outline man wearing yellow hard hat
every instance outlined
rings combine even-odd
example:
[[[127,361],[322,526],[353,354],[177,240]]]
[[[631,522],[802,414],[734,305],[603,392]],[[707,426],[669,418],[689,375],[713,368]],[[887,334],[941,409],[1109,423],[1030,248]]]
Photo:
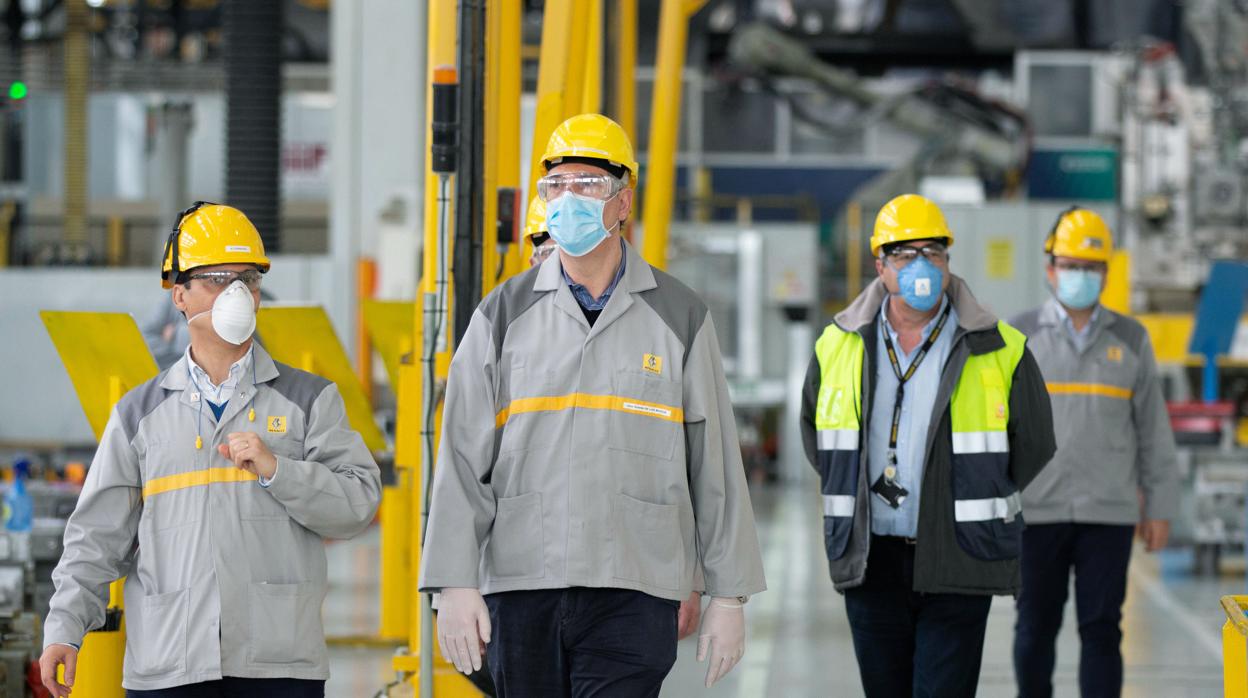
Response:
[[[56,588],[44,628],[44,651],[40,663],[43,685],[56,697],[68,695],[76,680],[77,655],[85,634],[103,625],[111,582],[124,576],[127,643],[122,684],[132,698],[196,696],[266,696],[300,698],[323,695],[329,667],[320,611],[327,587],[324,539],[353,537],[372,521],[380,500],[380,472],[360,435],[349,427],[342,399],[333,382],[276,362],[253,340],[262,276],[270,267],[259,232],[239,209],[200,201],[177,217],[163,256],[161,282],[189,326],[190,344],[180,361],[122,397],[112,412],[65,535],[64,553],[52,577]],[[57,666],[64,666],[64,683],[57,682]]]
[[[928,199],[912,194],[891,199],[879,212],[870,242],[878,277],[827,327],[817,342],[803,391],[801,425],[806,452],[820,478],[825,546],[832,582],[843,592],[865,695],[883,698],[902,695],[974,696],[991,596],[1018,593],[1018,561],[1023,529],[1019,491],[1039,473],[1055,449],[1049,402],[1041,375],[1022,334],[981,306],[963,280],[949,271],[954,236],[938,206]]]
[[[557,697],[579,695],[656,696],[676,657],[680,604],[696,589],[711,597],[699,631],[699,660],[709,659],[707,686],[731,670],[744,652],[744,602],[765,588],[759,546],[715,331],[707,306],[687,287],[649,264],[618,234],[632,210],[638,165],[624,129],[601,114],[583,114],[567,120],[552,133],[542,158],[538,194],[546,206],[546,226],[558,253],[502,285],[479,305],[451,364],[419,589],[440,593],[438,634],[443,653],[464,673],[480,669],[483,653],[500,695]]]
[[[539,265],[557,249],[554,241],[547,230],[546,217],[546,203],[540,196],[534,196],[530,203],[527,211],[523,234],[523,239],[529,243],[529,263],[530,267]]]
[[[1023,538],[1022,591],[1018,598],[1014,661],[1020,697],[1051,696],[1056,640],[1073,570],[1081,646],[1079,684],[1083,696],[1118,696],[1123,680],[1120,623],[1135,525],[1150,553],[1166,545],[1170,521],[1178,512],[1178,483],[1173,439],[1149,336],[1140,323],[1098,304],[1113,247],[1110,229],[1095,211],[1074,207],[1060,214],[1044,242],[1048,281],[1054,298],[1013,321],[1028,337],[1051,394],[1059,449],[1043,473],[1024,490],[1023,500],[1029,523]]]

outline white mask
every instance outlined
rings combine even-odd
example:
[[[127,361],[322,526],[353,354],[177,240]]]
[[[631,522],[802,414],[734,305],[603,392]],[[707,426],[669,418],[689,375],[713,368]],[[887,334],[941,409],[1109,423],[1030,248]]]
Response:
[[[254,299],[250,290],[240,280],[236,280],[217,296],[211,310],[199,313],[189,319],[188,324],[210,312],[213,329],[224,341],[239,346],[253,334],[256,324],[256,311]]]

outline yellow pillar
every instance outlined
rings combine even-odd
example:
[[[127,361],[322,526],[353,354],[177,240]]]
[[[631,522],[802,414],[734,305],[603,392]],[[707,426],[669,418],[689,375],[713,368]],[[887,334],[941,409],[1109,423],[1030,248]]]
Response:
[[[411,468],[399,467],[396,462],[397,485],[383,488],[380,512],[381,522],[380,529],[381,565],[380,586],[381,606],[379,635],[384,638],[404,638],[408,636],[410,628],[412,589],[410,585],[410,569],[409,542],[411,527],[409,480],[411,476]]]
[[[518,189],[520,185],[520,107],[522,88],[522,60],[521,53],[523,13],[519,2],[504,1],[495,3],[499,8],[498,18],[499,28],[497,39],[499,60],[497,64],[497,81],[498,100],[497,107],[498,119],[496,131],[498,137],[496,150],[498,186]],[[521,244],[513,244],[508,249],[507,257],[504,263],[504,279],[519,273],[525,268]],[[526,201],[522,199],[517,215],[522,227]]]
[[[861,290],[862,263],[861,259],[862,245],[862,206],[858,201],[853,201],[846,206],[846,263],[847,281],[846,306],[856,298]]]
[[[661,8],[655,79],[652,102],[643,217],[643,258],[656,267],[665,268],[671,212],[674,201],[676,155],[678,148],[682,78],[687,39],[689,16],[705,5],[705,0],[663,0]]]
[[[565,67],[565,86],[563,115],[564,119],[581,112],[587,69],[586,63],[589,32],[586,28],[590,17],[590,3],[585,0],[575,0],[572,9],[572,22],[568,36],[568,53]]]
[[[602,109],[602,68],[603,46],[603,0],[584,0],[587,16],[584,59],[585,71],[581,105],[577,113],[599,113]]]
[[[636,118],[636,67],[637,45],[637,0],[612,0],[616,5],[615,19],[618,24],[614,28],[617,43],[614,65],[614,97],[615,113],[611,116],[623,129],[633,143],[637,143]]]
[[[568,65],[571,58],[569,39],[573,32],[573,26],[575,0],[547,0],[543,12],[543,24],[538,71],[537,98],[529,179],[526,191],[531,195],[536,191],[536,181],[541,175],[541,157],[544,152],[551,133],[568,115],[565,106],[565,92],[569,76]]]

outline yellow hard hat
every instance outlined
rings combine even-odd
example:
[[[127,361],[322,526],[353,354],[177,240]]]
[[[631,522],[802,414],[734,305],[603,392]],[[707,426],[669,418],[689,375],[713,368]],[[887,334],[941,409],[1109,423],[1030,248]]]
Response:
[[[522,236],[523,240],[529,240],[532,236],[543,233],[548,233],[546,218],[546,202],[542,200],[540,196],[534,196],[531,200],[527,210],[524,228]]]
[[[881,209],[876,218],[870,245],[873,256],[878,256],[882,247],[895,243],[916,240],[945,238],[947,247],[953,245],[954,237],[937,205],[927,198],[914,194],[907,194],[892,199]]]
[[[179,215],[165,246],[161,275],[163,288],[171,288],[180,273],[202,266],[225,264],[255,264],[262,273],[271,268],[259,232],[241,211],[230,206],[198,201]]]
[[[547,171],[560,160],[571,157],[604,160],[629,171],[629,188],[636,188],[638,172],[638,164],[635,159],[633,147],[624,129],[617,123],[605,116],[593,112],[571,117],[558,126],[551,135],[542,158],[543,171]]]
[[[1113,251],[1112,234],[1105,222],[1098,214],[1091,210],[1078,207],[1072,207],[1061,213],[1045,241],[1044,249],[1045,253],[1053,256],[1068,257],[1097,262],[1108,263]]]

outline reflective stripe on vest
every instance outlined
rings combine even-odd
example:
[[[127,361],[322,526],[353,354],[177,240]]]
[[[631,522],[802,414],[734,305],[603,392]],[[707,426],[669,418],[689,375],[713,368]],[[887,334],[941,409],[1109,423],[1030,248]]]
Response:
[[[1020,495],[1016,492],[1005,497],[978,499],[955,500],[955,520],[959,522],[980,522],[1000,519],[1008,522],[1013,520],[1015,516],[1021,512],[1021,500]]]

